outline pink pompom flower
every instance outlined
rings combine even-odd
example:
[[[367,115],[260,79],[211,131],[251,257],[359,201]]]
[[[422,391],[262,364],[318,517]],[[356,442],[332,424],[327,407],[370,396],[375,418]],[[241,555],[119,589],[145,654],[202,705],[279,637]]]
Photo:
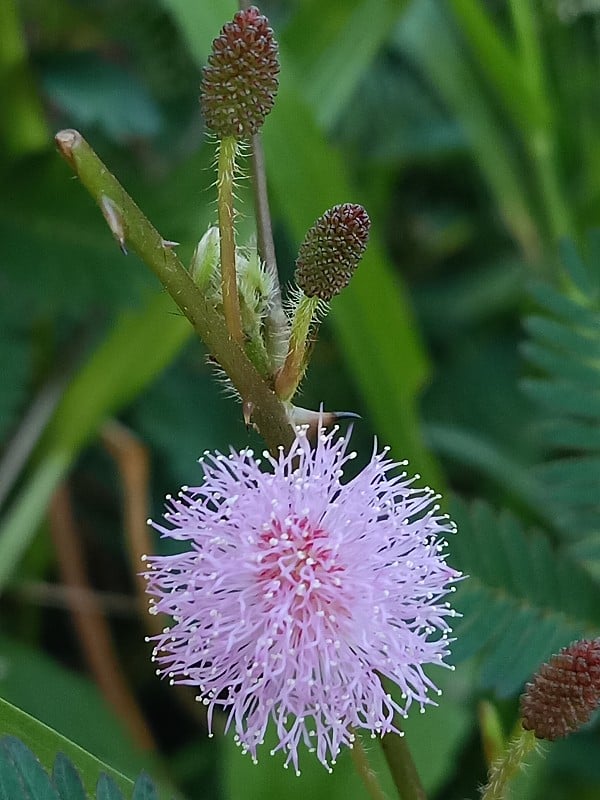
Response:
[[[352,746],[356,728],[378,736],[395,731],[394,712],[404,716],[413,701],[423,709],[437,689],[422,667],[442,663],[448,655],[450,605],[442,599],[461,575],[446,564],[444,535],[454,531],[454,524],[439,511],[433,490],[419,487],[388,456],[389,447],[374,453],[360,474],[342,483],[344,465],[357,456],[336,429],[321,433],[312,447],[305,428],[298,428],[292,448],[274,458],[266,451],[260,460],[248,449],[226,455],[206,453],[200,461],[205,476],[201,487],[183,487],[176,498],[167,497],[166,526],[153,524],[163,536],[188,543],[186,551],[176,555],[147,557],[147,589],[151,597],[151,612],[171,615],[174,624],[154,639],[158,672],[175,682],[197,686],[212,729],[214,708],[224,709],[239,745],[255,759],[270,721],[275,727],[280,749],[298,773],[299,747],[303,742],[329,770],[343,745]],[[393,698],[381,683],[384,676],[400,687]]]

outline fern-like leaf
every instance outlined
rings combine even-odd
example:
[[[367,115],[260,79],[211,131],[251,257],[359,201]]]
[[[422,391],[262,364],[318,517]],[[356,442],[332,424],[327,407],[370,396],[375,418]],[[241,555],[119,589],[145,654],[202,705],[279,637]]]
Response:
[[[49,777],[35,755],[17,737],[7,736],[0,739],[0,798],[10,800],[60,800],[58,795]]]
[[[56,757],[51,776],[49,776],[35,754],[16,736],[5,736],[0,739],[0,800],[87,800],[81,777],[70,759],[61,752]],[[95,800],[123,800],[123,794],[113,779],[105,773],[100,773],[97,784]],[[158,800],[157,790],[149,776],[142,771],[134,785],[131,800]]]
[[[527,534],[518,519],[508,511],[498,514],[481,501],[469,507],[457,499],[453,501],[452,514],[460,531],[451,541],[452,563],[468,576],[459,588],[455,605],[464,616],[455,625],[456,642],[451,646],[456,662],[480,652],[482,658],[480,675],[482,686],[494,689],[501,696],[511,696],[553,652],[575,639],[600,634],[600,587],[578,563],[562,551],[553,548],[548,537],[541,533]]]
[[[61,800],[86,800],[85,790],[79,774],[73,764],[63,753],[59,753],[56,757],[53,769],[52,780]]]
[[[540,425],[540,433],[548,449],[549,459],[537,468],[534,476],[539,482],[557,531],[573,542],[600,533],[600,293],[598,289],[600,261],[586,263],[580,256],[572,242],[564,242],[561,253],[566,273],[562,291],[540,282],[530,290],[540,311],[524,321],[530,338],[523,346],[524,355],[538,374],[522,382],[525,392],[540,406],[543,416]],[[600,259],[600,234],[590,238],[590,252]]]

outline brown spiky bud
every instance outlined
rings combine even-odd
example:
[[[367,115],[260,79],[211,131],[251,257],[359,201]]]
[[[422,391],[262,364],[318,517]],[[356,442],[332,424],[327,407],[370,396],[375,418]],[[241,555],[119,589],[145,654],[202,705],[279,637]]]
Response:
[[[600,639],[577,641],[564,648],[541,667],[531,683],[527,684],[520,703],[523,728],[534,732],[535,737],[552,741],[566,736],[576,731],[587,722],[600,703]]]
[[[220,34],[213,42],[207,65],[203,70],[201,89],[201,103],[207,126],[222,138],[230,136],[240,139],[249,137],[258,131],[273,106],[278,87],[279,60],[277,44],[267,18],[253,6],[237,13],[232,21],[223,26]]]
[[[296,281],[298,285],[308,297],[317,297],[325,301],[329,300],[347,286],[366,248],[370,226],[370,219],[364,208],[358,204],[345,203],[331,208],[319,217],[307,233],[300,247],[296,265]]]

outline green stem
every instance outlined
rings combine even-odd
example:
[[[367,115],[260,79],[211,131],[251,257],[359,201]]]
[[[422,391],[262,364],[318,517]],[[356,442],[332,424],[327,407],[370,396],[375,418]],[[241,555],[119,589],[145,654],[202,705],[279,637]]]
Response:
[[[2,531],[0,538],[0,595],[30,544],[52,496],[57,484],[67,471],[71,462],[71,454],[66,450],[57,450],[51,452],[36,465],[26,485],[28,489],[21,493],[3,520]]]
[[[43,433],[58,403],[66,383],[66,376],[62,375],[53,377],[40,391],[23,417],[12,438],[5,447],[0,463],[0,508],[12,489]]]
[[[243,400],[253,409],[253,420],[270,449],[276,449],[279,445],[288,446],[293,439],[293,430],[288,421],[284,406],[258,373],[238,343],[229,335],[223,319],[198,289],[173,250],[153,227],[123,188],[77,131],[65,130],[57,134],[56,141],[60,151],[90,193],[101,207],[104,199],[108,197],[119,215],[123,225],[126,242],[156,275],[230,379]]]
[[[529,126],[524,126],[523,132],[534,166],[551,234],[555,240],[568,235],[573,236],[575,231],[569,207],[565,201],[557,166],[557,150],[554,131],[554,116],[547,89],[543,54],[539,32],[539,18],[535,7],[536,0],[510,0],[512,17],[520,53],[521,68],[524,82],[528,90],[534,122]]]
[[[482,791],[481,800],[505,800],[509,781],[520,771],[528,754],[535,749],[537,741],[533,732],[524,730],[520,725],[517,734],[510,742],[502,758],[494,763],[490,769],[488,782]]]
[[[512,47],[506,41],[502,31],[494,19],[491,11],[479,0],[450,0],[450,5],[460,28],[461,35],[465,37],[476,59],[478,65],[499,96],[506,110],[515,124],[521,129],[526,124],[532,124],[533,111],[528,89],[524,83],[520,60]]]
[[[277,394],[284,401],[290,400],[293,396],[304,373],[306,362],[306,346],[311,324],[320,302],[317,297],[308,297],[302,294],[295,310],[288,346],[288,352],[283,366],[277,376],[275,386]]]
[[[381,742],[383,751],[393,780],[401,800],[426,800],[426,795],[407,743],[404,736],[391,733],[383,736]]]
[[[351,753],[355,768],[361,779],[371,799],[372,800],[386,800],[386,797],[375,774],[371,768],[360,736],[356,733],[356,737],[351,749]]]
[[[237,283],[235,258],[236,254],[234,223],[234,179],[237,142],[234,137],[226,137],[219,142],[217,166],[218,213],[220,236],[220,248],[221,276],[224,318],[231,337],[241,345],[244,339],[242,330]]]
[[[2,113],[0,117],[0,138],[3,143],[3,149],[13,155],[20,156],[46,149],[50,143],[51,139],[45,118],[44,110],[29,66],[26,43],[19,14],[19,4],[12,0],[3,0],[0,4],[0,94],[2,98]]]

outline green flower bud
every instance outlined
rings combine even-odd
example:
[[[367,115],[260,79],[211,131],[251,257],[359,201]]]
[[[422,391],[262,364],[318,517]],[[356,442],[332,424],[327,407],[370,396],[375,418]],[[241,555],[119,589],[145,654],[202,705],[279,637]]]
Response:
[[[210,226],[195,248],[190,267],[190,274],[196,285],[204,292],[206,292],[219,284],[219,229],[215,226]]]

